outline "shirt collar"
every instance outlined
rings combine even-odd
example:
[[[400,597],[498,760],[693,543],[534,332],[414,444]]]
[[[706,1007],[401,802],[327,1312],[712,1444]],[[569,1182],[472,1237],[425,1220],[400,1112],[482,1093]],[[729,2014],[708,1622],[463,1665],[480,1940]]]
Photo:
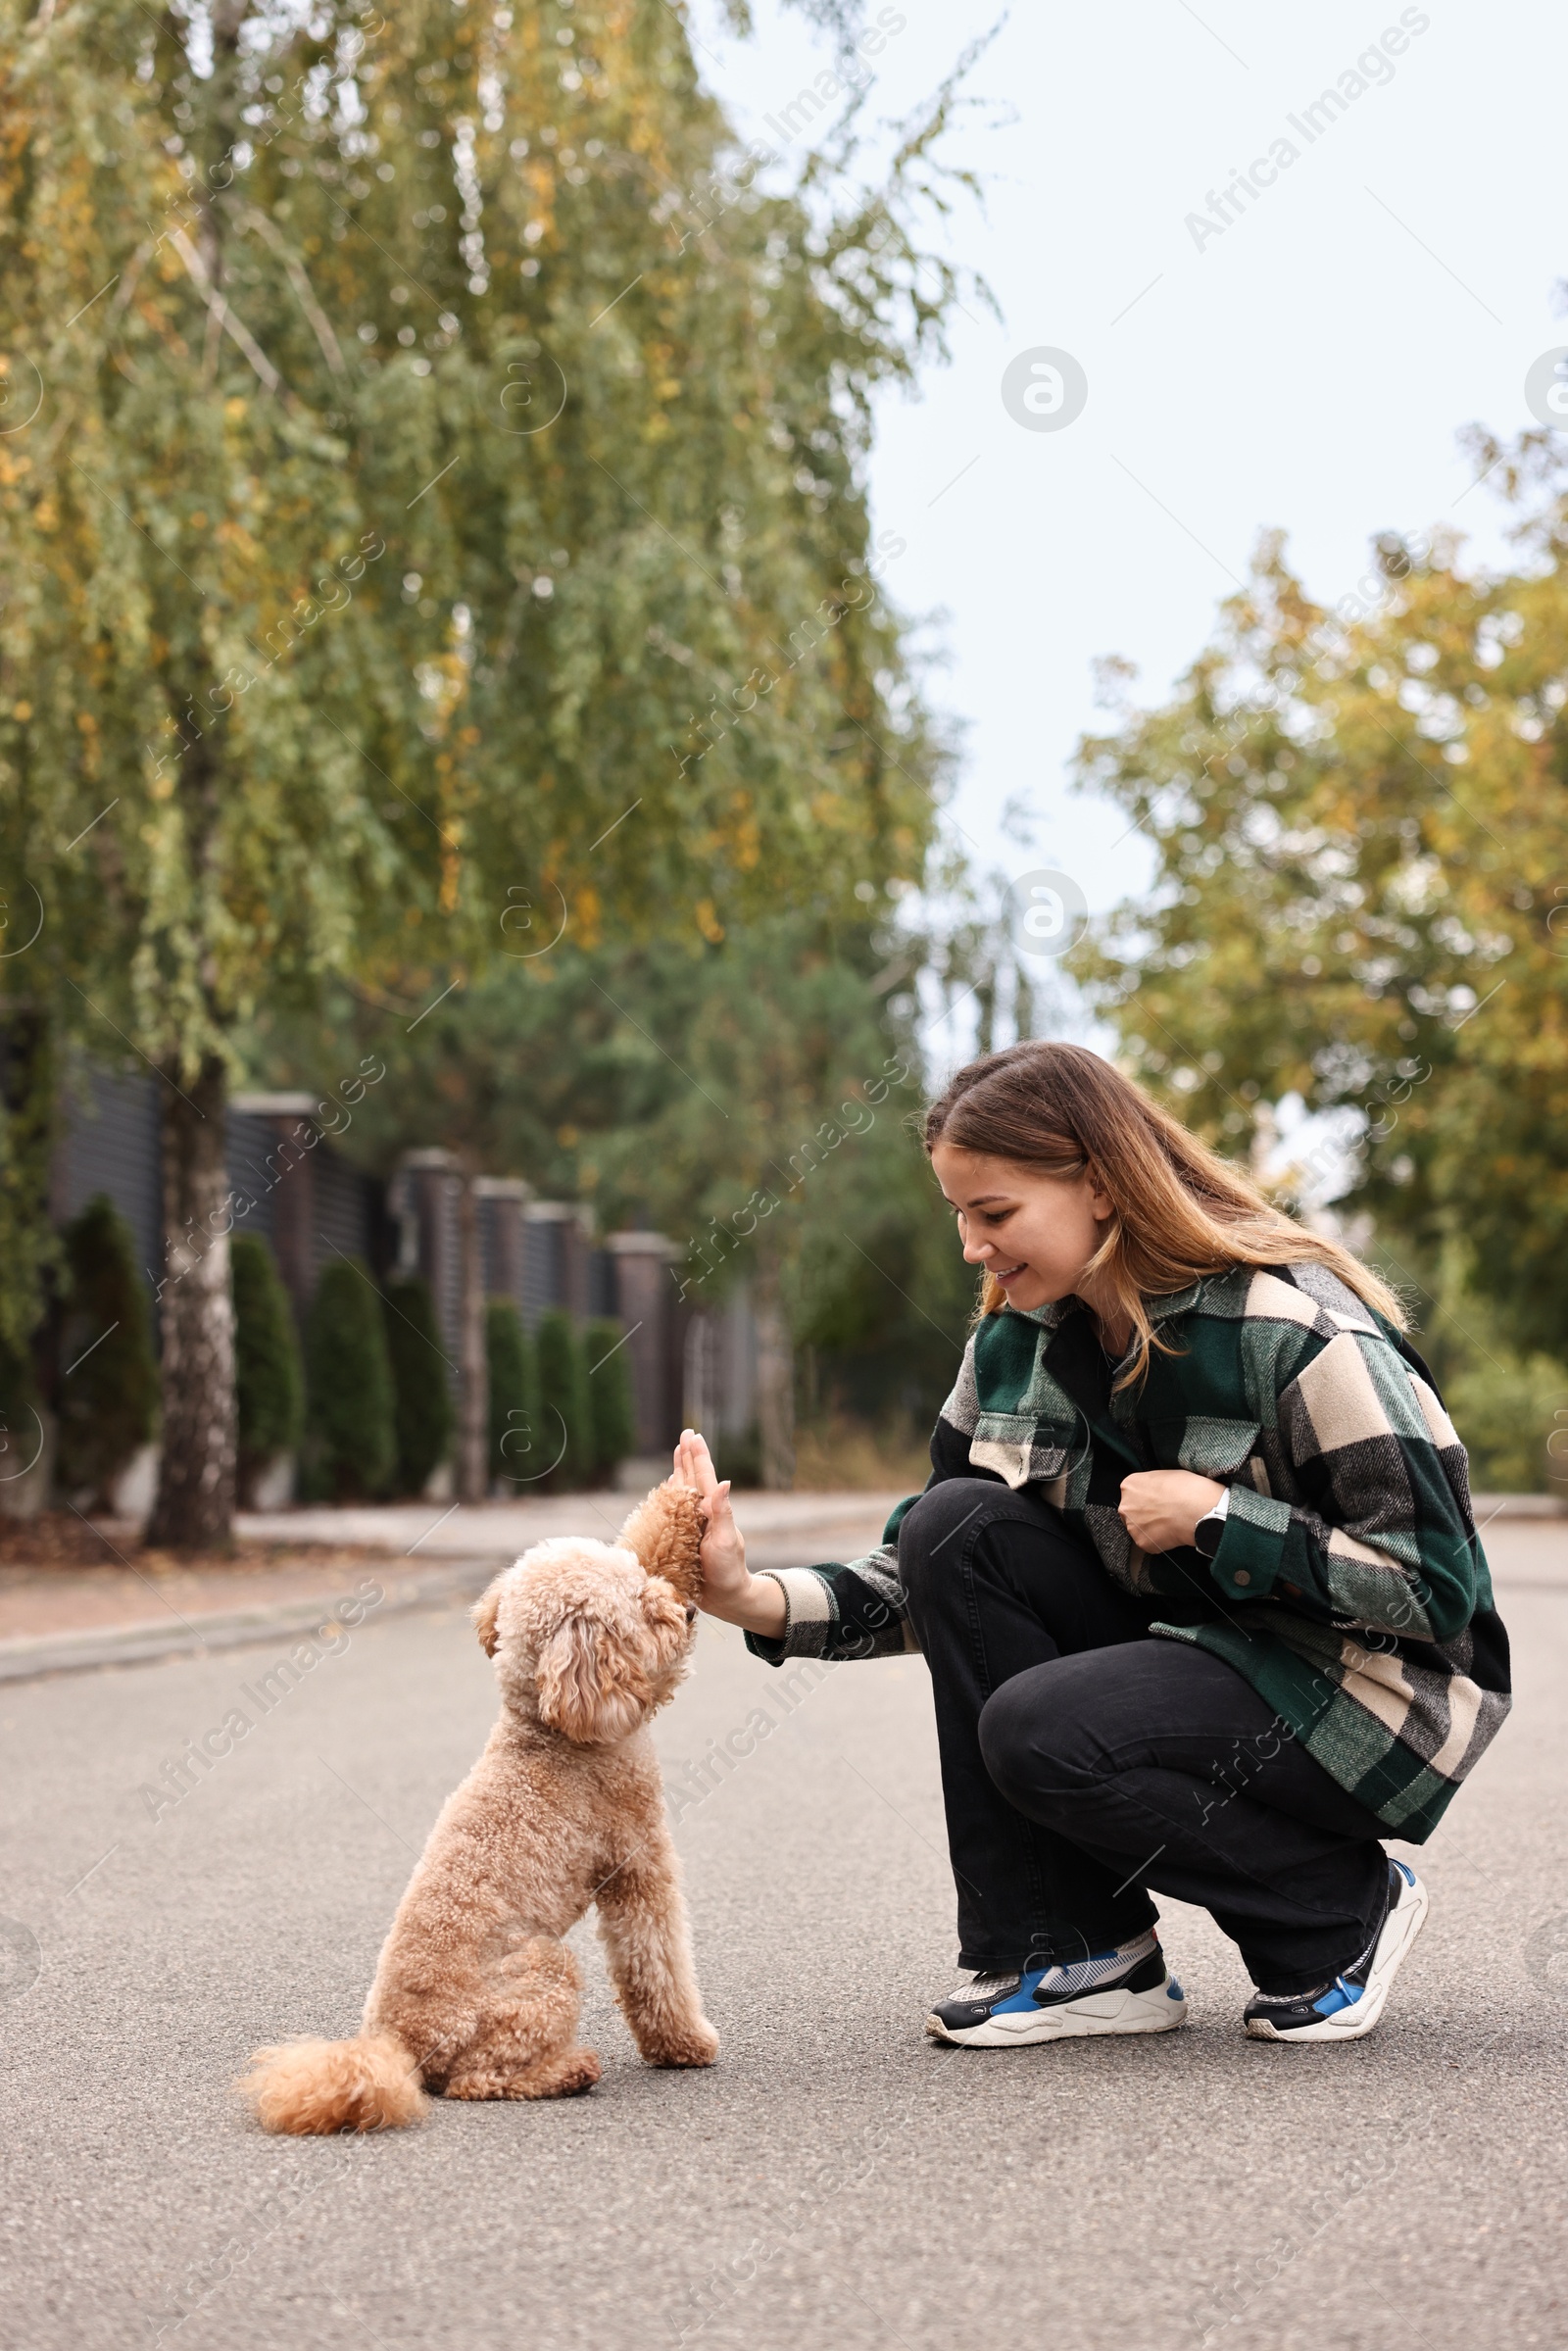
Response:
[[[1199,1301],[1206,1280],[1215,1277],[1201,1277],[1177,1293],[1148,1297],[1144,1300],[1146,1311],[1152,1324],[1157,1325],[1172,1316],[1189,1310]],[[1047,1332],[1055,1332],[1068,1315],[1084,1311],[1083,1301],[1071,1294],[1066,1299],[1049,1302],[1035,1309],[1016,1308],[1009,1301],[1004,1304],[1004,1311],[1034,1322]]]

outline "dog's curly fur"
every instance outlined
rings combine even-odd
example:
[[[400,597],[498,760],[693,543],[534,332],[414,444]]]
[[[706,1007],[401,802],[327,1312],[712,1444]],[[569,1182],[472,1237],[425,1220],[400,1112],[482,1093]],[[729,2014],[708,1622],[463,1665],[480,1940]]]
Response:
[[[384,1943],[358,2037],[346,2041],[301,2040],[258,2050],[240,2085],[265,2130],[301,2134],[393,2127],[416,2120],[429,2091],[465,2099],[551,2097],[589,2089],[601,2074],[599,2057],[575,2043],[581,1981],[563,1937],[594,1903],[617,1997],[643,2057],[655,2065],[709,2066],[719,2044],[702,2010],[657,1759],[645,1725],[685,1677],[694,1637],[702,1523],[697,1494],[670,1479],[633,1511],[617,1544],[575,1539],[541,1542],[494,1581],[471,1612],[481,1642],[494,1660],[504,1707],[482,1756],[440,1814]]]

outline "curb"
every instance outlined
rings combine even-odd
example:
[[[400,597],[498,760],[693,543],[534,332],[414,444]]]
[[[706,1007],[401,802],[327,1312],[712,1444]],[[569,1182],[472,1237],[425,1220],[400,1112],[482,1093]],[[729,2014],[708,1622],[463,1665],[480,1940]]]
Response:
[[[0,1641],[0,1687],[53,1676],[206,1654],[315,1631],[332,1608],[330,1594],[312,1599],[204,1615],[186,1621],[102,1628],[78,1634],[46,1634]],[[417,1576],[390,1585],[375,1610],[376,1619],[411,1609],[470,1601],[515,1554],[511,1548],[430,1567]],[[751,1546],[756,1566],[796,1566],[807,1562],[819,1547],[790,1532],[765,1534]],[[823,1535],[846,1531],[825,1517],[817,1526]]]
[[[159,1662],[174,1656],[200,1656],[315,1631],[331,1617],[331,1597],[202,1616],[169,1628],[147,1624],[70,1635],[41,1635],[0,1641],[0,1686],[111,1667]],[[493,1557],[457,1562],[389,1588],[375,1609],[375,1619],[416,1608],[466,1601],[477,1596],[504,1562]]]

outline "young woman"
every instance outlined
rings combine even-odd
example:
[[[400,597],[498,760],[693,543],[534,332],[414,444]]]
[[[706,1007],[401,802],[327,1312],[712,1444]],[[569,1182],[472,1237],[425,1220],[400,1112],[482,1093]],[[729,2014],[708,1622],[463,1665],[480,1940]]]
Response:
[[[676,1466],[706,1494],[705,1608],[743,1629],[758,1656],[854,1659],[919,1647],[931,1672],[965,1984],[931,2010],[926,2030],[946,2041],[986,2046],[1172,2029],[1187,2011],[1158,1945],[1150,1889],[1204,1906],[1238,1946],[1255,1986],[1245,2029],[1266,2040],[1344,2041],[1370,2032],[1428,1909],[1422,1883],[1380,1839],[1424,1840],[1508,1711],[1508,1652],[1469,1505],[1465,1454],[1389,1290],[1339,1244],[1299,1227],[1092,1052],[1031,1043],[972,1062],[928,1112],[924,1140],[969,1262],[983,1269],[981,1314],[932,1439],[932,1479],[891,1518],[880,1550],[855,1563],[754,1575],[702,1438],[684,1434]]]

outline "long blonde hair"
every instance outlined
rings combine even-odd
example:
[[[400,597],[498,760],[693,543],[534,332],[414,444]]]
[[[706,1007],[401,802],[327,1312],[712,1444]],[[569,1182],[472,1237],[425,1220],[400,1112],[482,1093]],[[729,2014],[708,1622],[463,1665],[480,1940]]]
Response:
[[[1199,1277],[1238,1265],[1322,1263],[1396,1329],[1406,1328],[1407,1316],[1396,1295],[1345,1246],[1301,1226],[1270,1202],[1254,1183],[1197,1139],[1129,1079],[1095,1053],[1066,1043],[1023,1043],[982,1057],[960,1069],[925,1115],[924,1142],[928,1155],[938,1142],[1070,1180],[1090,1171],[1114,1205],[1105,1238],[1085,1270],[1102,1282],[1132,1325],[1137,1350],[1118,1387],[1143,1377],[1152,1347],[1174,1352],[1153,1331],[1146,1300],[1185,1290]],[[1006,1297],[988,1271],[982,1281],[980,1316],[1000,1311]]]

